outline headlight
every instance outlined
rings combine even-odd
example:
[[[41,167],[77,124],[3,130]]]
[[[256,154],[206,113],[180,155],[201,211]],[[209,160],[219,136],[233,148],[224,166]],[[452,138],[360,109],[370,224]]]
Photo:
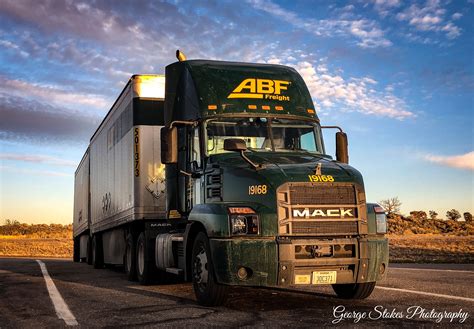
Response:
[[[248,207],[229,207],[230,218],[230,222],[231,230],[232,235],[257,235],[259,232],[259,217],[254,210]]]
[[[376,232],[379,234],[383,234],[387,233],[387,223],[385,211],[382,207],[375,206],[374,209],[374,210],[376,214]]]

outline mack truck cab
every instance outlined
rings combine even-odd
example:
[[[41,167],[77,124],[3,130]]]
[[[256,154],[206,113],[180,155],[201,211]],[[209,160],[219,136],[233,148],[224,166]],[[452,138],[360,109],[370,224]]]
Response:
[[[223,304],[229,286],[243,286],[305,289],[330,284],[340,298],[367,298],[387,272],[388,248],[385,211],[376,204],[367,203],[362,174],[349,164],[347,135],[337,126],[322,126],[306,84],[296,70],[288,66],[187,59],[178,51],[178,61],[167,66],[164,75],[133,75],[93,135],[75,174],[74,218],[73,223],[74,261],[84,261],[99,269],[106,264],[123,266],[129,280],[137,280],[142,284],[166,280],[169,275],[192,282],[198,303],[208,306]],[[321,129],[336,129],[336,157],[326,154]]]
[[[340,298],[367,298],[377,282],[385,276],[388,264],[388,245],[384,210],[376,204],[367,204],[362,174],[348,164],[347,135],[338,127],[322,127],[306,84],[296,70],[288,66],[197,60],[187,60],[178,52],[179,61],[166,67],[166,84],[164,126],[161,130],[161,161],[165,164],[167,221],[172,223],[172,229],[156,235],[156,265],[164,270],[167,260],[184,271],[184,277],[192,281],[197,299],[202,305],[218,305],[224,302],[228,285],[278,287],[297,289],[330,284]],[[326,153],[322,133],[323,128],[336,128],[336,160]],[[167,252],[163,255],[160,250],[177,250],[176,254]]]

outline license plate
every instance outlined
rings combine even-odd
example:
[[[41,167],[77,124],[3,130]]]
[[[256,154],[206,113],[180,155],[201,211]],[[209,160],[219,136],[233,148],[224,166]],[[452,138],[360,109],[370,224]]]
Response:
[[[337,276],[337,272],[335,271],[314,271],[316,272],[312,272],[312,284],[335,284],[336,282]]]

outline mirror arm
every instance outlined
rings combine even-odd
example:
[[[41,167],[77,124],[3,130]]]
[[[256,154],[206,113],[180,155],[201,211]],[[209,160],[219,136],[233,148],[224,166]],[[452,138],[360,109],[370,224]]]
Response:
[[[175,125],[186,125],[197,126],[198,124],[198,122],[196,121],[182,121],[176,120],[178,121],[172,121],[169,126],[169,128],[171,128]]]
[[[241,150],[240,153],[241,157],[247,162],[256,170],[263,169],[265,165],[259,164],[258,165],[253,162],[245,155],[244,150]]]
[[[341,132],[343,132],[342,128],[338,126],[322,126],[319,128],[324,129],[337,129]]]

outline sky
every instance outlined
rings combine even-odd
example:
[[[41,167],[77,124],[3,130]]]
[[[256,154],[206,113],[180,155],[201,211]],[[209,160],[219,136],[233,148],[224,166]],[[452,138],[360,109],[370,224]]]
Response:
[[[349,135],[350,164],[363,173],[368,200],[373,202],[397,196],[402,203],[402,213],[407,214],[413,210],[435,210],[443,218],[447,210],[454,208],[462,212],[474,212],[474,134],[473,92],[474,86],[473,43],[474,1],[403,1],[395,0],[349,1],[279,1],[259,0],[237,1],[91,1],[1,0],[0,5],[0,221],[10,219],[30,223],[72,223],[74,172],[88,144],[89,139],[132,74],[163,74],[165,66],[175,61],[175,50],[180,49],[191,59],[209,59],[282,64],[294,67],[306,82],[323,125],[340,125]],[[327,131],[324,135],[328,153],[334,154],[334,131]]]

